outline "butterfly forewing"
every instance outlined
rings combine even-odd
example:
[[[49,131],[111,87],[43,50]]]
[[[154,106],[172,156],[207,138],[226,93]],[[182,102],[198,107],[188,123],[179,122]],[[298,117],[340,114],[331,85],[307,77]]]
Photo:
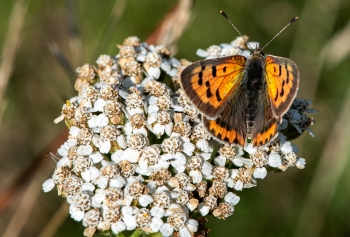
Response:
[[[272,107],[271,107],[274,115],[278,121],[281,121],[283,114],[288,110],[294,99],[296,95],[299,85],[299,71],[297,67],[293,61],[289,59],[280,57],[272,56],[270,55],[265,57],[265,70],[266,82],[268,87],[268,91],[270,98]]]
[[[183,90],[192,102],[202,113],[210,118],[215,118],[219,116],[225,105],[237,90],[242,80],[242,73],[244,70],[246,59],[244,56],[238,55],[233,56],[211,59],[195,62],[183,70],[181,74],[181,82]]]

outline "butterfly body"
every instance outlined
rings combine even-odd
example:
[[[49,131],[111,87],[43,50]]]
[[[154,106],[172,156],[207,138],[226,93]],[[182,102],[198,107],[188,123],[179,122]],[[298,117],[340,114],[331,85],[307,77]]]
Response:
[[[196,62],[184,69],[181,75],[181,84],[185,93],[196,107],[202,113],[204,126],[216,139],[224,143],[245,145],[247,139],[251,140],[254,146],[263,145],[277,135],[277,122],[281,121],[283,115],[288,109],[295,97],[299,83],[299,73],[297,67],[290,59],[279,57],[269,55],[265,57],[260,51],[254,51],[249,58],[239,55],[204,60]]]

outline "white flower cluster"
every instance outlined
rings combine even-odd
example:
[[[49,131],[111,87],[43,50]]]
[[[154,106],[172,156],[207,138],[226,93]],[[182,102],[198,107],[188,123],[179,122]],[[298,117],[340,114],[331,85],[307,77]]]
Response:
[[[205,229],[198,218],[198,212],[202,217],[211,214],[217,218],[224,219],[233,214],[235,205],[240,201],[236,192],[256,185],[256,179],[264,179],[268,170],[275,169],[284,170],[292,166],[304,168],[305,160],[296,156],[297,147],[286,140],[284,135],[280,134],[278,138],[266,145],[259,147],[248,145],[244,148],[234,145],[223,145],[213,140],[203,126],[198,113],[181,91],[174,92],[164,84],[156,80],[169,74],[176,83],[180,72],[187,62],[175,60],[164,46],[149,46],[145,43],[141,43],[137,37],[128,37],[120,47],[120,52],[115,58],[103,54],[97,61],[97,67],[87,64],[77,69],[78,77],[75,87],[79,95],[63,104],[62,113],[55,121],[56,123],[64,120],[69,128],[68,140],[57,151],[61,157],[52,177],[43,183],[43,189],[46,193],[56,187],[59,195],[66,197],[70,207],[69,211],[72,218],[77,221],[81,221],[86,228],[84,234],[91,237],[96,231],[117,234],[126,230],[139,230],[149,234],[159,232],[164,236],[170,236],[176,232],[182,237],[191,237],[200,229]],[[286,124],[298,125],[298,113],[303,120],[309,104],[302,105],[297,101],[293,106],[293,119],[285,119]],[[226,47],[226,53],[238,54],[237,50],[243,50],[241,36]],[[309,126],[298,126],[301,132]],[[207,53],[213,50],[213,45]]]

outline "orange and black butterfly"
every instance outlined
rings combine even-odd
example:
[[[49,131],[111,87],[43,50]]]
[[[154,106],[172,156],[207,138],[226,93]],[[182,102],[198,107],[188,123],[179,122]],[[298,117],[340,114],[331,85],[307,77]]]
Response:
[[[247,58],[241,55],[236,55],[204,60],[193,63],[182,71],[180,80],[183,90],[188,97],[203,115],[203,123],[207,130],[216,138],[224,143],[244,145],[248,138],[255,147],[265,144],[277,135],[277,122],[281,122],[283,114],[286,113],[296,96],[299,84],[299,71],[295,63],[291,59],[269,55],[265,56],[261,51],[257,49]],[[295,17],[289,24],[297,19]]]

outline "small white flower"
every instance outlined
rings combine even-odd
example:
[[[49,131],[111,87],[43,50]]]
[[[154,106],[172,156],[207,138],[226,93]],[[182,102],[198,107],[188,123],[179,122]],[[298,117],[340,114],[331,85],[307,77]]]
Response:
[[[271,152],[268,159],[268,165],[272,167],[277,168],[281,166],[282,164],[281,157],[278,153],[272,152]]]
[[[80,145],[77,149],[77,155],[86,156],[92,154],[93,150],[93,148],[89,145]]]
[[[54,180],[52,178],[47,180],[42,184],[42,188],[44,192],[48,192],[52,190],[55,186]]]
[[[172,235],[174,230],[171,226],[170,224],[166,223],[164,224],[160,227],[160,231],[163,236],[166,237],[170,236]]]
[[[118,222],[114,223],[111,225],[111,229],[114,234],[118,234],[123,231],[126,230],[126,226],[124,222],[122,221],[116,221]]]
[[[267,175],[267,171],[265,167],[260,167],[262,168],[257,168],[254,170],[253,177],[259,179],[264,179],[266,176]]]
[[[240,197],[235,194],[231,193],[233,192],[229,192],[225,195],[224,200],[231,205],[235,206],[236,205],[237,205],[240,200]]]
[[[296,163],[296,167],[300,169],[304,169],[306,164],[306,162],[304,158],[298,158]]]

